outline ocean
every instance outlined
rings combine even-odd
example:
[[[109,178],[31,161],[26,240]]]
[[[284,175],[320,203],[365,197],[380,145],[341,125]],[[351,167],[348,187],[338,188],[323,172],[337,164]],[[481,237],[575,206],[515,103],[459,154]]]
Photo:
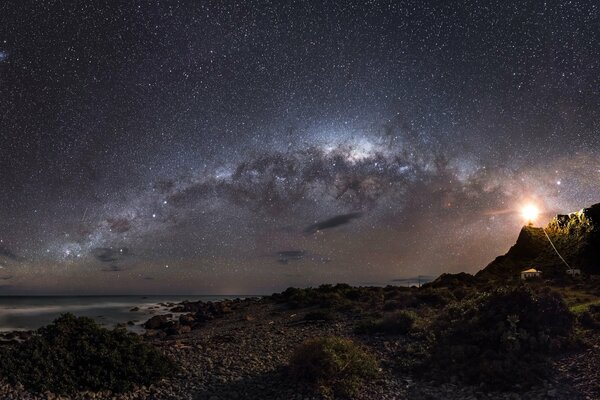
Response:
[[[194,301],[217,301],[234,298],[239,296],[144,296],[138,295],[136,296],[0,296],[0,332],[20,330],[33,330],[50,323],[61,314],[69,312],[77,316],[84,316],[92,318],[101,325],[110,328],[120,323],[125,324],[129,321],[136,321],[134,325],[127,328],[133,331],[142,331],[141,324],[154,315],[168,312],[169,307],[158,305],[162,303],[177,303],[185,300]],[[132,311],[136,306],[139,310]]]

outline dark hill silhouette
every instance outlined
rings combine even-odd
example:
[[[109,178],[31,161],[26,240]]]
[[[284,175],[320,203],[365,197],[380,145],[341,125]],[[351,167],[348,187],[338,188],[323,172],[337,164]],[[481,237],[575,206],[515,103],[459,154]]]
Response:
[[[544,229],[560,253],[571,267],[579,269],[588,274],[600,274],[600,203],[587,208],[567,215],[558,215],[544,228],[529,226],[523,227],[516,242],[505,255],[498,257],[482,270],[475,275],[480,278],[497,279],[518,278],[520,271],[531,268],[543,270],[543,276],[548,278],[565,274],[567,267],[556,253],[546,237]]]

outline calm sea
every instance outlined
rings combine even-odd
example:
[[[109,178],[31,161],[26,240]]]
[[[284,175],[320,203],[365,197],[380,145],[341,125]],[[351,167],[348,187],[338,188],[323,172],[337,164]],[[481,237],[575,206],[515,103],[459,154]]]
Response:
[[[103,326],[111,327],[119,323],[126,323],[130,321],[137,321],[131,330],[141,330],[138,324],[144,322],[153,315],[166,312],[169,308],[158,304],[163,303],[177,303],[185,300],[194,301],[216,301],[233,298],[237,296],[31,296],[0,296],[0,331],[27,330],[36,329],[50,323],[61,314],[67,312],[80,316],[91,317]],[[139,310],[131,311],[136,306]]]

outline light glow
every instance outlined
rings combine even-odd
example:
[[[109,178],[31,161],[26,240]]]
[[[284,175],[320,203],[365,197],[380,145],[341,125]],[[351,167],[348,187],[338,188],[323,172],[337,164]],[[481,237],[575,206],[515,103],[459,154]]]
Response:
[[[534,221],[539,217],[540,211],[538,207],[532,204],[526,204],[521,210],[521,214],[524,219],[528,222],[530,223]]]

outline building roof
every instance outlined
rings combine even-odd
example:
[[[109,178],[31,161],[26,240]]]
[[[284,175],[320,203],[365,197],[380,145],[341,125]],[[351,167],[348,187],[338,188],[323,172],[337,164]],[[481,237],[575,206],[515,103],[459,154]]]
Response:
[[[521,272],[524,273],[536,273],[540,272],[533,268],[529,269]]]

